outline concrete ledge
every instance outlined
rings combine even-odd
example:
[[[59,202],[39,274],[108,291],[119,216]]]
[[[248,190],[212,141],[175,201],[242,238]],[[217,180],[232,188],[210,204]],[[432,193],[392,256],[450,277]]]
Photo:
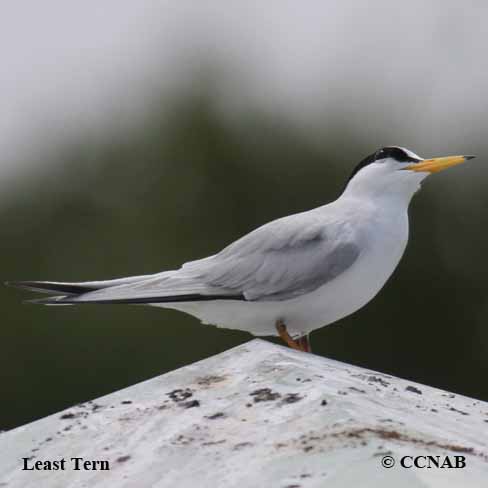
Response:
[[[254,340],[229,351],[40,420],[0,435],[0,487],[212,487],[370,487],[485,486],[488,479],[488,404],[483,402],[313,355],[298,352],[260,340]],[[405,469],[400,466],[400,457],[421,455],[448,456],[452,462],[456,456],[465,456],[466,468]],[[28,467],[33,467],[37,461],[65,461],[63,470],[22,470],[25,456]],[[104,464],[88,464],[89,469],[75,470],[75,457],[88,461],[108,461],[109,470],[103,470]],[[394,467],[387,469],[380,464],[385,455],[397,461]]]

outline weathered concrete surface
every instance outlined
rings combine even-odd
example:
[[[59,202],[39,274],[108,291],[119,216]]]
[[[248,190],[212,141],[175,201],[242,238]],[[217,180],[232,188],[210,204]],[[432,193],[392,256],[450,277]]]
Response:
[[[224,353],[0,435],[0,487],[50,487],[226,487],[289,487],[477,487],[488,486],[488,404],[396,378],[323,358],[294,351],[258,339]],[[399,466],[399,458],[406,455],[466,456],[466,467],[462,469],[406,469]],[[22,471],[22,457],[30,457],[29,466],[39,460],[66,460],[65,471]],[[73,471],[71,457],[110,461],[110,471]],[[381,466],[382,457],[387,455],[396,459],[396,465],[389,470]]]

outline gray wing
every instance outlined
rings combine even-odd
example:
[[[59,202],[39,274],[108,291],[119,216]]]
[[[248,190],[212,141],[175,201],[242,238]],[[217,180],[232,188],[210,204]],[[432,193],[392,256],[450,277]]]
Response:
[[[256,230],[226,248],[220,253],[207,259],[188,263],[181,270],[189,272],[201,281],[210,286],[243,294],[247,300],[277,301],[290,299],[313,291],[340,275],[354,263],[360,254],[360,249],[354,237],[353,231],[347,223],[330,223],[326,225],[319,213],[307,212],[275,221]]]
[[[352,228],[347,222],[330,221],[320,209],[278,219],[259,228],[235,242],[216,255],[187,263],[178,270],[165,272],[150,276],[122,279],[115,282],[104,282],[98,289],[68,296],[54,297],[40,302],[51,304],[76,303],[155,303],[223,299],[244,299],[254,301],[278,301],[290,299],[313,291],[332,280],[348,269],[358,258],[360,250]],[[69,284],[69,291],[77,284]],[[85,282],[84,286],[93,284]]]

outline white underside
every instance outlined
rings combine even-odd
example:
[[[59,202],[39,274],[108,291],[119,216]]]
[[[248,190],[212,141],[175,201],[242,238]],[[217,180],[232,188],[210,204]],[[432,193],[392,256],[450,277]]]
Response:
[[[336,278],[312,292],[289,300],[269,302],[259,301],[235,301],[225,300],[153,305],[185,312],[200,319],[203,323],[216,325],[222,327],[247,331],[257,336],[276,335],[275,323],[280,319],[286,324],[291,335],[302,335],[329,324],[355,312],[366,304],[379,292],[398,264],[404,252],[408,238],[408,227],[407,204],[403,209],[394,206],[390,209],[381,208],[355,209],[356,217],[358,212],[362,214],[357,221],[361,223],[361,254],[352,266]],[[358,203],[351,202],[352,207]]]

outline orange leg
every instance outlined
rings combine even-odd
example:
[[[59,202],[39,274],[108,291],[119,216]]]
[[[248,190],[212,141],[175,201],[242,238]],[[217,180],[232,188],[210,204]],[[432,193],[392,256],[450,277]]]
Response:
[[[307,352],[311,352],[310,341],[309,343],[308,335],[300,337],[298,340],[294,340],[289,334],[285,324],[281,319],[276,322],[276,328],[278,333],[281,338],[289,347],[300,351]]]
[[[301,347],[304,352],[312,352],[310,340],[310,338],[308,334],[301,337],[297,340],[298,343]]]

